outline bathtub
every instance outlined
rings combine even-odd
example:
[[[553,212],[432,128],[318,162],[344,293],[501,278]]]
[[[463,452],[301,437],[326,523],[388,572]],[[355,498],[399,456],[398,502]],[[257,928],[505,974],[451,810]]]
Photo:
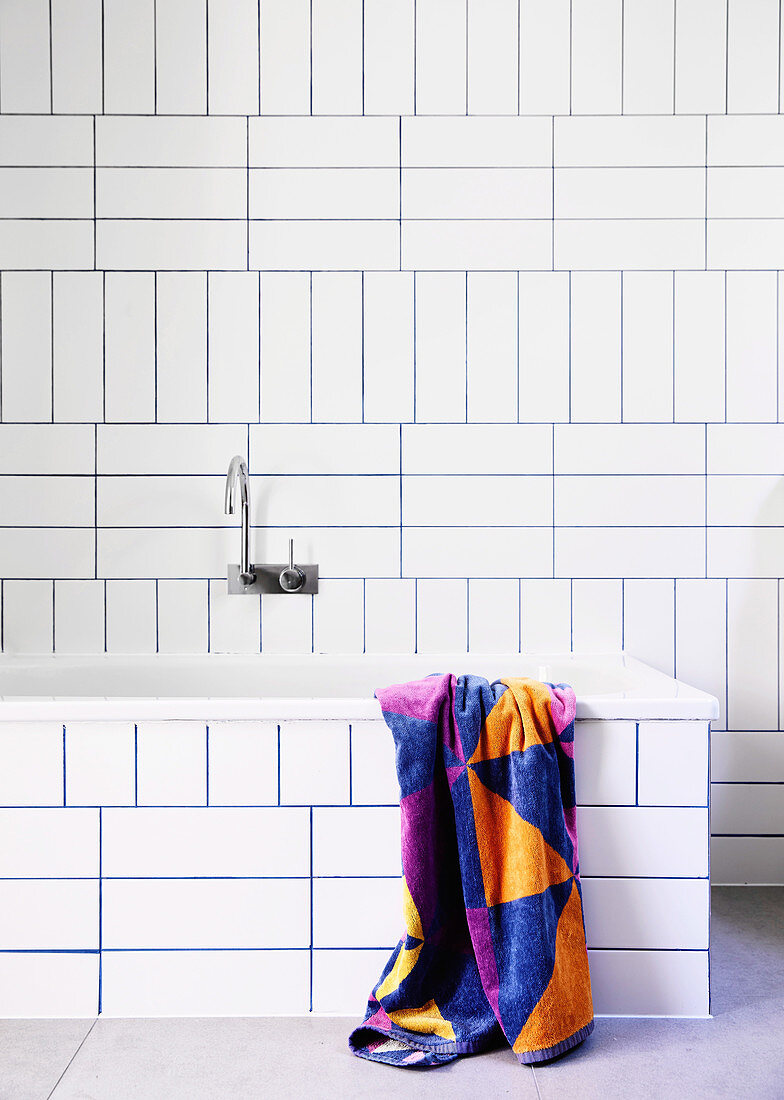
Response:
[[[0,668],[0,1017],[328,1014],[362,1015],[368,993],[402,930],[397,792],[392,743],[372,689],[437,671],[530,676],[574,685],[578,700],[575,751],[582,882],[595,1005],[598,1015],[706,1016],[709,1009],[709,726],[718,713],[717,700],[622,654],[596,657],[496,655],[249,657],[2,657]]]

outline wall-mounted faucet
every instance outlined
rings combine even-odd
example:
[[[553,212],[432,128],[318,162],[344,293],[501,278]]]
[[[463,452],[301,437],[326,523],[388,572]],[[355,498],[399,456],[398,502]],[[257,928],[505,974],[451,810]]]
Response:
[[[240,564],[229,564],[227,568],[228,590],[229,594],[311,594],[318,593],[318,564],[297,565],[294,561],[293,539],[289,540],[289,563],[257,565],[250,564],[249,553],[250,511],[249,476],[246,461],[237,454],[230,460],[225,487],[225,514],[233,516],[236,512],[236,501],[238,487],[239,491],[241,514]]]

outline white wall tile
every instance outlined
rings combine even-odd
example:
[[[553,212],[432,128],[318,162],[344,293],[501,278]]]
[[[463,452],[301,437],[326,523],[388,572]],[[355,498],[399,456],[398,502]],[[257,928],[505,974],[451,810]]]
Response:
[[[784,162],[784,119],[779,115],[751,115],[733,114],[729,115],[713,115],[708,118],[708,133],[707,164],[713,166],[781,166]]]
[[[463,6],[450,3],[446,0],[419,0],[415,6],[415,112],[419,114],[467,114],[467,78],[466,65],[467,43],[466,11]]]
[[[45,272],[6,272],[2,274],[1,284],[2,300],[0,347],[2,351],[2,413],[5,420],[28,421],[44,421],[52,419],[51,377],[52,365],[51,292],[52,276]]]
[[[367,579],[365,586],[365,648],[367,653],[391,653],[412,652],[414,648],[415,626],[415,581],[408,579]]]
[[[655,168],[558,168],[555,172],[555,211],[558,218],[698,218],[704,216],[705,202],[705,181],[704,168],[665,168],[660,166]]]
[[[417,653],[459,653],[467,651],[468,643],[467,582],[462,580],[418,580],[416,587],[416,615],[417,619],[416,648]]]
[[[620,474],[703,474],[705,470],[704,443],[704,428],[694,425],[588,425],[574,424],[555,426],[555,470],[557,474],[571,473]]]
[[[552,124],[550,119],[542,118],[495,116],[478,118],[454,116],[403,118],[402,123],[402,165],[407,168],[422,167],[447,167],[547,168],[552,166]]]
[[[158,651],[162,653],[206,653],[208,648],[208,586],[204,581],[192,580],[159,580],[157,591],[158,625]]]
[[[22,476],[0,476],[0,511],[4,526],[53,527],[79,527],[92,526],[94,521],[94,482],[92,478],[84,477],[34,475]],[[31,501],[35,501],[35,511],[31,514]]]
[[[96,213],[98,218],[133,219],[199,218],[208,219],[245,219],[247,179],[244,170],[232,168],[98,168],[96,175]]]
[[[240,805],[275,804],[278,798],[278,728],[275,722],[210,722],[208,729],[209,761],[208,774],[210,805]]]
[[[399,470],[399,429],[397,425],[342,424],[300,425],[293,424],[252,426],[251,431],[250,470],[255,474],[311,474],[397,474]]]
[[[240,421],[259,418],[259,333],[260,301],[258,276],[251,273],[212,273],[208,277],[208,418],[212,421]]]
[[[774,269],[784,266],[784,238],[779,220],[761,218],[757,220],[743,219],[713,219],[708,224],[707,268],[733,268],[754,270],[761,269]]]
[[[556,534],[556,575],[560,577],[583,577],[592,578],[615,577],[639,578],[698,577],[705,572],[705,534],[701,528],[631,527],[605,528],[560,528]]]
[[[104,881],[102,892],[103,948],[202,948],[307,947],[309,937],[308,884],[302,880],[176,880],[140,880],[113,879]]]
[[[580,806],[603,805],[634,805],[636,801],[636,723],[626,721],[580,721],[575,728],[575,777],[577,801]]]
[[[7,220],[0,225],[0,262],[4,268],[27,270],[46,268],[59,269],[93,269],[92,224],[86,220],[68,221],[50,219],[41,221],[19,220]]]
[[[675,24],[675,110],[679,113],[723,112],[726,107],[726,0],[682,0],[676,5]]]
[[[586,474],[578,476],[557,476],[555,485],[556,523],[567,526],[668,526],[695,526],[702,523],[705,511],[705,482],[703,477],[683,475],[676,478],[669,476],[593,476]]]
[[[269,600],[262,606],[262,653],[300,654],[313,652],[313,597],[304,596],[292,602],[287,600]]]
[[[578,220],[555,222],[554,267],[559,270],[566,268],[592,270],[618,269],[653,270],[664,270],[682,267],[693,268],[704,266],[705,232],[704,222],[700,219],[664,220],[608,220],[602,221]]]
[[[425,527],[405,529],[403,533],[403,572],[406,576],[454,578],[475,577],[517,577],[521,575],[532,577],[551,576],[553,568],[552,529],[543,527],[507,528],[500,532],[494,527]]]
[[[94,428],[80,425],[33,425],[5,424],[0,426],[0,472],[7,474],[89,474],[94,472]]]
[[[519,89],[518,64],[518,43],[519,39],[518,4],[513,0],[467,0],[467,67],[468,97],[467,110],[473,115],[496,114],[517,114]]]
[[[466,420],[466,322],[467,274],[459,272],[441,273],[419,272],[415,275],[415,419],[428,422]]]
[[[569,417],[570,322],[570,276],[566,273],[534,273],[520,272],[519,277],[519,408],[518,417],[520,421],[565,420]]]
[[[721,420],[725,418],[725,278],[720,272],[679,272],[675,274],[674,329],[674,417],[679,421]]]
[[[399,123],[397,119],[364,117],[264,117],[249,120],[249,167],[279,167],[386,168],[399,166]]]
[[[102,1015],[109,1017],[203,1016],[306,1014],[309,1006],[309,951],[303,950],[162,951],[105,951],[102,961]]]
[[[308,114],[310,110],[311,82],[310,63],[310,0],[262,0],[260,8],[261,26],[261,110],[266,114]]]
[[[571,13],[571,66],[572,84],[571,109],[576,114],[616,114],[622,109],[621,75],[622,71],[621,0],[572,0]]]
[[[55,604],[54,608],[55,628],[54,649],[59,653],[96,654],[104,651],[104,586],[101,580],[63,580],[55,582]]]
[[[339,1014],[356,1012],[356,1006],[361,1005],[366,1001],[389,957],[389,950],[361,950],[350,948],[344,950],[334,949],[313,951],[313,1013]]]
[[[99,815],[97,809],[77,808],[10,808],[0,810],[0,872],[3,878],[36,878],[97,877],[99,872]]]
[[[520,615],[519,586],[517,580],[474,579],[469,581],[468,646],[470,651],[481,653],[502,652],[518,652],[520,648]]]
[[[204,114],[207,106],[207,0],[156,0],[155,10],[156,24],[156,111],[162,114]]]
[[[349,728],[347,723],[337,721],[329,722],[289,722],[280,723],[280,768],[281,804],[347,804],[349,799]],[[309,766],[303,769],[302,763],[307,757]]]
[[[53,582],[42,580],[13,580],[5,579],[3,585],[3,606],[2,610],[4,650],[9,653],[51,652],[53,636],[52,616],[53,612]],[[38,537],[46,537],[42,530]]]
[[[778,678],[778,613],[777,584],[774,580],[730,580],[727,585],[727,689],[728,693],[727,726],[731,729],[775,729],[778,725],[778,707],[776,693],[770,689]]]
[[[674,279],[671,273],[628,272],[622,276],[622,373],[623,387],[622,418],[627,421],[671,421],[673,417],[673,321]]]
[[[570,387],[570,419],[584,421],[607,421],[620,420],[621,329],[621,283],[619,274],[611,273],[592,274],[575,273],[571,276]]]
[[[139,805],[184,804],[204,805],[206,800],[206,731],[203,723],[187,721],[140,722],[137,727],[137,800]]]
[[[571,5],[569,0],[554,0],[544,5],[538,0],[522,0],[520,7],[520,33],[519,37],[520,57],[519,69],[520,89],[520,111],[532,114],[569,114],[571,109],[571,46],[570,37]]]
[[[560,117],[555,120],[554,162],[556,166],[634,167],[705,166],[705,119],[668,115],[632,117],[609,114],[592,117]]]
[[[312,419],[316,421],[356,421],[362,419],[362,275],[355,272],[348,273],[314,273],[312,281],[312,360]]]
[[[326,580],[319,583],[319,599],[314,602],[314,653],[360,653],[364,651],[364,581],[358,580]]]
[[[784,843],[780,837],[742,837],[713,837],[711,843],[711,881],[715,884],[784,884]]]
[[[673,111],[675,28],[675,0],[625,0],[623,7],[623,109],[625,113],[667,113]]]
[[[711,782],[764,782],[779,783],[784,782],[784,738],[779,737],[779,732],[714,732],[711,738]]]
[[[57,272],[53,280],[53,403],[55,420],[94,422],[103,419],[103,380],[104,358],[103,313],[104,306],[103,275],[97,272]]]
[[[351,785],[352,805],[373,804],[398,804],[400,797],[400,791],[395,768],[395,747],[391,732],[384,721],[355,721],[351,725]]]
[[[108,580],[106,584],[106,652],[111,653],[125,653],[136,654],[156,652],[157,631],[155,582],[146,580]]]
[[[255,596],[246,600],[228,594],[226,580],[210,580],[209,585],[209,606],[208,610],[209,646],[211,653],[256,653],[260,652],[261,636],[260,609],[259,602]],[[231,554],[232,559],[239,556],[239,547]],[[251,552],[251,561],[254,556]]]
[[[246,120],[235,118],[203,117],[185,117],[171,118],[138,116],[104,116],[96,119],[96,162],[97,166],[196,167],[246,167]]]
[[[364,6],[364,110],[366,114],[412,114],[414,103],[414,0],[375,0]]]
[[[86,529],[61,529],[53,528],[21,529],[5,528],[0,546],[0,574],[6,578],[22,579],[28,577],[85,578],[93,575],[95,559],[94,546],[94,532]]]
[[[552,172],[543,168],[492,168],[403,168],[402,173],[402,217],[406,219],[502,219],[549,218],[552,213]]]
[[[224,474],[231,456],[236,452],[243,452],[247,444],[247,428],[230,425],[106,425],[98,428],[98,474]]]
[[[660,721],[639,723],[638,800],[640,805],[686,805],[697,806],[708,805],[708,776],[709,730],[706,722]]]
[[[52,109],[56,111],[92,114],[102,110],[103,70],[101,51],[101,35],[102,25],[100,0],[70,0],[70,3],[52,4]]]
[[[136,421],[153,420],[155,411],[155,276],[151,273],[126,273],[108,272],[105,277],[105,406],[106,419],[112,421]]]
[[[477,219],[454,222],[434,220],[408,221],[402,224],[402,268],[407,269],[431,269],[436,271],[471,270],[527,270],[550,269],[552,265],[552,248],[551,225],[547,220],[498,220]]]
[[[518,392],[518,281],[515,273],[476,273],[468,275],[467,300],[467,419],[474,421],[489,422],[515,420]]]
[[[207,46],[207,59],[209,71],[208,92],[208,110],[210,114],[256,114],[259,109],[259,9],[258,0],[207,0],[208,25]]]
[[[363,277],[363,408],[365,421],[409,421],[413,419],[414,356],[414,276],[407,272],[368,272]]]
[[[633,947],[651,950],[704,951],[708,946],[709,883],[705,880],[691,880],[661,879],[657,880],[631,879],[589,878],[582,881],[587,947],[606,949]]]
[[[756,783],[748,785],[733,782],[712,784],[712,809],[711,826],[714,833],[721,836],[729,834],[752,835],[770,834],[779,837],[784,830],[784,804],[781,798],[781,785],[773,783]]]
[[[4,722],[0,728],[0,758],[2,765],[0,772],[0,804],[6,806],[63,805],[63,725],[56,722]]]
[[[727,577],[776,578],[782,551],[782,531],[778,528],[751,528],[747,527],[709,528],[707,534],[707,575],[711,577]]]
[[[344,270],[389,270],[399,267],[400,244],[398,223],[387,221],[288,221],[250,222],[250,269],[263,271]],[[238,266],[236,258],[233,265]]]
[[[675,606],[676,610],[675,665],[676,677],[717,697],[720,705],[720,717],[714,728],[726,728],[726,674],[725,670],[726,650],[726,585],[724,581],[677,579],[676,583]]]
[[[708,523],[729,526],[780,525],[784,520],[784,482],[775,475],[756,476],[752,475],[727,476],[722,475],[709,476],[707,480],[708,490]]]
[[[391,948],[399,940],[403,927],[402,892],[401,880],[397,878],[369,878],[365,879],[324,879],[313,881],[313,929],[314,947]]]
[[[781,186],[783,175],[781,167],[713,167],[708,169],[707,209],[709,218],[752,218],[757,217],[776,218],[782,215]]]
[[[245,270],[247,266],[247,227],[242,221],[142,220],[129,221],[105,219],[97,223],[97,254],[99,267],[129,271],[140,270],[203,270],[211,268],[221,270]],[[93,266],[91,259],[89,264],[70,262],[67,267]]]
[[[674,675],[675,623],[674,618],[675,580],[626,580],[624,584],[624,613],[623,638],[625,651],[669,675]]]
[[[0,954],[0,974],[2,981],[2,1011],[6,1018],[84,1018],[94,1016],[98,1010],[98,955],[94,953],[18,953],[8,952]]]
[[[522,579],[521,584],[521,648],[524,653],[567,653],[571,651],[571,583],[567,580],[544,579],[540,580]]]
[[[251,169],[249,179],[249,210],[251,218],[272,219],[398,218],[400,208],[399,173],[391,168],[314,168],[275,168]],[[242,173],[243,190],[245,180]]]
[[[397,806],[370,806],[366,807],[316,807],[313,812],[313,876],[398,876],[401,872],[400,841],[400,813]]]
[[[428,526],[454,526],[457,515],[466,527],[488,525],[490,515],[503,516],[505,526],[551,526],[553,521],[552,483],[549,478],[539,477],[465,476],[428,476],[406,477],[402,478],[402,493],[403,522],[405,527]],[[465,510],[466,499],[477,503],[476,511]]]
[[[93,135],[93,120],[89,118],[69,117],[59,117],[48,115],[0,115],[0,165],[57,166],[90,166],[92,161]]]
[[[586,876],[695,878],[707,876],[708,867],[708,809],[683,808],[582,806],[578,810],[578,831],[580,839],[581,873]],[[641,850],[646,852],[645,866],[641,868],[638,856]]]
[[[361,114],[363,110],[363,17],[364,5],[362,0],[324,0],[311,8],[312,22],[311,37],[312,111],[316,114]]]
[[[98,946],[98,883],[85,881],[18,881],[0,883],[0,938],[6,950],[38,952],[42,949],[54,951],[96,950]]]
[[[727,420],[758,421],[775,418],[777,410],[777,366],[778,344],[777,325],[778,291],[776,273],[728,272],[726,286],[726,368]]]
[[[132,8],[121,0],[103,0],[103,69],[104,111],[114,114],[153,114],[155,109],[155,33],[154,0],[143,0]]]
[[[577,652],[601,653],[616,652],[622,649],[622,582],[615,580],[575,580],[572,589],[572,627],[573,649]]]
[[[25,113],[45,113],[51,111],[49,5],[43,0],[8,0],[3,6],[0,17],[0,107],[4,112]]]
[[[589,951],[594,1007],[598,1014],[614,1016],[664,1016],[707,1017],[709,1010],[709,972],[707,951],[603,951]]]
[[[2,188],[2,201],[0,205],[0,212],[4,218],[91,218],[93,214],[92,187],[92,174],[88,168],[6,168],[0,169],[0,184]]]
[[[727,67],[727,111],[732,113],[745,112],[776,112],[779,108],[779,50],[780,20],[779,4],[774,0],[760,0],[752,6],[735,0],[728,0]]]
[[[261,416],[264,421],[311,421],[311,275],[306,272],[275,272],[261,274]]]
[[[133,805],[135,798],[135,739],[133,722],[68,722],[65,732],[65,797],[67,806],[90,805]]]
[[[414,425],[404,427],[402,432],[403,452],[402,473],[460,474],[479,473],[498,474],[539,474],[552,472],[552,428],[548,425]]]
[[[156,408],[158,421],[206,421],[207,349],[206,317],[207,311],[207,275],[199,272],[159,272],[156,278]]]

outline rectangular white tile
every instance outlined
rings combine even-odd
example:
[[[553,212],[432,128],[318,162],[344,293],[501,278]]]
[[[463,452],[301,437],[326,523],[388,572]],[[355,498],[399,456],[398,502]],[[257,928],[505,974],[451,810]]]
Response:
[[[416,584],[416,653],[466,652],[468,647],[467,580],[419,579]],[[415,574],[418,569],[404,570]]]
[[[397,119],[362,117],[287,117],[263,117],[249,120],[249,167],[308,168],[395,168],[399,166],[399,123]]]
[[[308,114],[310,110],[311,91],[310,48],[311,25],[309,0],[262,0],[260,7],[261,81],[261,110],[267,115]]]
[[[98,428],[98,474],[207,474],[224,475],[230,456],[236,452],[242,453],[247,445],[247,429],[232,425],[105,425]],[[65,433],[65,427],[57,429]]]
[[[784,830],[784,804],[781,797],[781,785],[774,783],[717,783],[712,785],[712,807],[711,824],[712,832],[717,835],[758,835],[771,834],[779,838]]]
[[[96,173],[96,217],[106,219],[165,219],[169,218],[192,219],[244,219],[246,215],[247,178],[245,170],[234,168],[99,168]],[[92,179],[84,181],[92,187]]]
[[[708,809],[682,808],[581,806],[577,812],[580,847],[581,872],[585,876],[694,878],[708,876]],[[647,854],[642,867],[639,858],[640,850]]]
[[[560,577],[584,577],[588,578],[619,577],[646,578],[698,577],[705,573],[705,536],[702,528],[635,527],[602,528],[586,527],[582,528],[559,528],[556,533],[556,575]]]
[[[2,300],[0,344],[3,369],[0,389],[3,419],[21,421],[45,421],[51,419],[52,411],[52,311],[51,296],[52,276],[46,272],[12,272],[4,271],[0,285]]]
[[[708,880],[586,878],[582,883],[588,949],[610,949],[627,948],[682,951],[707,950],[710,903]]]
[[[777,425],[751,424],[739,425],[713,425],[708,428],[708,473],[713,474],[737,475],[744,474],[769,474],[780,476],[780,462],[781,449],[784,444],[784,427]]]
[[[209,722],[208,733],[209,763],[208,769],[209,801],[211,805],[251,805],[276,803],[278,795],[278,728],[275,722],[227,722]],[[281,820],[293,815],[282,814]]]
[[[592,274],[578,272],[571,275],[570,286],[571,327],[570,332],[570,418],[579,421],[606,421],[620,420],[621,409],[620,392],[621,360],[621,274],[610,273]]]
[[[58,269],[80,270],[94,268],[93,235],[93,223],[86,220],[69,221],[49,219],[40,221],[22,220],[8,220],[0,223],[0,263],[4,269],[14,268],[19,270]]]
[[[0,882],[0,940],[5,950],[32,952],[44,950],[63,951],[96,950],[98,946],[98,883],[86,881],[30,881]]]
[[[518,4],[512,0],[468,0],[467,5],[467,112],[473,115],[517,115],[519,90],[518,59],[519,26],[518,21]]]
[[[777,218],[782,216],[781,186],[784,179],[784,170],[780,167],[713,167],[708,169],[707,202],[708,218]]]
[[[555,426],[555,469],[557,474],[703,474],[705,470],[704,443],[704,428],[696,425],[587,425],[572,424]]]
[[[403,533],[403,572],[404,576],[435,577],[516,577],[522,575],[537,577],[550,577],[553,569],[552,529],[548,527],[508,528],[501,529],[490,527],[423,527],[405,529]]]
[[[437,271],[468,270],[549,270],[552,266],[551,223],[546,220],[475,220],[457,221],[407,221],[402,224],[402,268],[407,269],[431,269]]]
[[[313,939],[315,947],[390,948],[400,939],[403,916],[401,879],[397,878],[368,878],[364,879],[324,879],[313,881]]]
[[[365,586],[365,648],[367,653],[390,653],[413,652],[415,632],[415,582],[410,579],[367,579]]]
[[[400,522],[400,496],[399,479],[385,476],[364,476],[357,474],[344,476],[338,475],[326,477],[302,475],[291,477],[267,477],[259,480],[263,485],[263,497],[259,499],[259,507],[263,502],[265,527],[307,526],[378,525],[397,526]]]
[[[414,284],[415,308],[415,419],[422,421],[465,421],[467,417],[466,402],[467,349],[466,336],[467,274],[460,272],[441,273],[417,272]]]
[[[50,64],[50,7],[44,0],[7,0],[0,13],[0,104],[5,113],[48,113],[51,109]]]
[[[97,877],[99,873],[99,817],[97,809],[77,808],[11,808],[0,810],[0,873],[3,878],[38,878]]]
[[[773,580],[730,580],[727,586],[727,683],[728,702],[727,725],[729,729],[776,729],[778,725],[778,707],[776,694],[772,687],[778,679],[778,613],[777,582]]]
[[[309,421],[311,417],[311,290],[312,274],[307,272],[275,272],[261,274],[261,418],[265,421]]]
[[[3,607],[2,612],[4,651],[8,653],[51,653],[53,641],[53,583],[47,580],[9,580],[7,576],[3,583]],[[34,532],[41,537],[45,537],[45,529]]]
[[[727,782],[752,783],[761,782],[784,783],[784,738],[779,737],[779,731],[745,732],[714,732],[711,737],[711,780],[715,783]]]
[[[468,650],[480,653],[497,652],[518,652],[520,648],[519,582],[515,580],[480,579],[469,581],[468,602]]]
[[[148,722],[137,725],[137,801],[139,805],[184,804],[204,805],[206,800],[206,730],[204,724],[195,721]]]
[[[208,808],[152,808],[108,809],[103,814],[103,875],[113,877],[138,878],[152,877],[195,878],[226,877],[308,877],[310,861],[309,811],[305,809],[248,806],[240,807],[212,805]],[[234,765],[229,755],[221,755],[221,724],[217,724],[218,736],[211,740],[211,771],[215,749],[215,761],[220,772],[221,760],[233,770]],[[243,723],[226,723],[225,736],[232,737],[229,726],[233,726],[236,736],[244,738]],[[259,761],[254,751],[248,756],[242,751],[251,768]],[[262,731],[259,723],[247,723],[256,727],[257,736]],[[224,738],[223,747],[230,745]]]
[[[519,421],[564,420],[569,419],[570,319],[570,277],[568,273],[520,272],[519,277],[518,312],[519,382],[518,415]]]
[[[784,884],[784,840],[780,837],[742,837],[713,837],[711,843],[711,881],[715,884]]]
[[[777,414],[778,302],[777,274],[770,272],[728,272],[726,278],[726,395],[728,420],[755,421],[775,419]]]
[[[516,276],[511,273],[472,273],[468,280],[468,419],[487,422],[513,420],[515,416],[517,401],[518,297]]]
[[[675,110],[678,114],[724,112],[726,108],[726,0],[683,0],[676,5],[675,22]]]
[[[108,580],[106,584],[105,600],[106,612],[106,653],[140,654],[156,652],[156,594],[154,581],[124,580]]]
[[[778,565],[784,544],[781,531],[778,527],[768,528],[735,527],[731,528],[708,528],[707,575],[713,577],[735,577],[776,578],[779,573]]]
[[[705,479],[698,476],[594,476],[586,474],[577,476],[557,476],[555,488],[555,515],[557,524],[567,526],[696,526],[704,523],[705,501]]]
[[[414,111],[419,114],[467,114],[467,74],[466,65],[467,43],[466,10],[460,5],[451,4],[446,0],[419,0],[415,7],[415,82]]]
[[[236,118],[205,117],[153,117],[137,116],[105,116],[96,118],[96,164],[100,167],[158,167],[245,168],[247,164],[245,120]]]
[[[311,54],[312,114],[362,114],[364,109],[363,100],[363,19],[364,5],[362,0],[324,0],[311,8]]]
[[[707,165],[712,166],[784,166],[784,118],[778,114],[756,115],[735,114],[729,115],[711,115],[708,119],[708,148]]]
[[[699,167],[705,164],[705,119],[667,114],[642,117],[611,115],[598,115],[594,117],[560,117],[555,119],[555,167],[581,166],[610,167]]]
[[[346,804],[349,800],[349,729],[347,723],[336,721],[288,722],[280,723],[280,768],[281,804]],[[305,758],[309,761],[307,768],[303,768],[302,763]]]
[[[0,475],[0,514],[2,518],[2,526],[22,526],[41,527],[52,526],[73,527],[92,526],[94,511],[93,505],[94,489],[93,479],[88,477],[52,476],[41,475],[13,476]],[[31,513],[31,500],[35,500],[35,512]]]
[[[627,272],[622,277],[622,365],[623,387],[622,415],[625,421],[671,421],[673,417],[673,319],[674,279],[671,273]]]
[[[734,0],[728,0],[727,69],[727,111],[732,113],[747,112],[776,112],[779,108],[779,59],[780,13],[777,0],[758,0],[753,6]]]
[[[572,644],[574,652],[599,653],[617,652],[622,649],[622,586],[619,580],[577,580],[572,584]]]
[[[400,209],[400,187],[398,170],[391,168],[273,168],[251,169],[249,177],[249,212],[252,219],[340,219],[398,219]],[[243,172],[242,179],[244,195],[245,178]]]
[[[153,114],[155,110],[155,33],[154,0],[143,0],[132,8],[121,0],[103,0],[103,85],[104,93],[103,110],[112,114]]]
[[[421,117],[402,119],[402,167],[408,169],[420,167],[447,168],[548,168],[552,166],[552,127],[550,119],[541,118],[494,116],[485,117],[457,116]]]
[[[398,876],[401,872],[400,841],[400,813],[397,806],[377,806],[353,807],[316,807],[313,812],[313,876]]]
[[[725,414],[725,278],[723,273],[677,271],[675,275],[674,325],[674,417],[680,421],[705,421],[724,420]]]
[[[150,272],[140,273],[110,272],[105,275],[105,416],[108,421],[136,421],[155,420],[155,275]]]
[[[57,272],[53,280],[53,402],[55,420],[93,422],[103,419],[103,384],[104,350],[103,315],[104,303],[102,274],[98,272]]]
[[[71,578],[76,579],[94,576],[94,532],[85,529],[29,528],[6,528],[0,546],[0,572],[6,578],[22,579],[31,577]]]
[[[544,168],[494,168],[404,168],[402,172],[402,217],[412,219],[480,219],[484,218],[503,219],[548,218],[552,216],[552,172]]]
[[[0,164],[7,166],[91,166],[93,145],[93,119],[73,116],[61,117],[49,115],[3,115],[0,119]]]
[[[319,272],[312,275],[311,320],[311,412],[313,420],[331,422],[362,420],[362,316],[363,276],[357,272],[343,273]]]
[[[663,167],[591,168],[556,168],[555,173],[555,213],[557,218],[613,219],[628,218],[697,218],[705,216],[705,170],[698,168]]]
[[[261,607],[256,600],[239,600],[228,594],[226,582],[222,580],[209,580],[208,629],[210,653],[259,653],[261,644]],[[240,555],[234,534],[234,549],[227,555],[232,561]],[[255,557],[251,550],[251,561]]]
[[[159,580],[157,590],[158,624],[158,651],[162,653],[206,653],[208,648],[208,586],[204,581],[190,580]]]
[[[159,272],[156,278],[156,408],[158,421],[206,421],[207,354],[207,275],[201,272]]]
[[[302,880],[181,880],[153,880],[113,879],[104,881],[102,892],[103,948],[212,948],[304,947],[309,941],[308,884]]]
[[[576,114],[616,114],[622,110],[622,5],[620,0],[571,0],[571,111]]]
[[[160,114],[195,115],[207,113],[207,0],[156,0],[155,10],[156,24],[156,109]]]
[[[351,725],[352,805],[370,804],[374,805],[387,804],[396,805],[401,797],[395,766],[395,747],[391,732],[383,720],[354,721]]]
[[[259,109],[259,5],[257,0],[206,0],[209,25],[207,40],[208,88],[208,113],[218,115],[256,114]]]
[[[673,675],[675,642],[675,580],[625,580],[624,585],[624,650],[668,675]]]
[[[0,728],[0,804],[6,806],[63,805],[64,776],[63,743],[63,725],[56,722],[4,722]]]
[[[709,269],[727,269],[768,270],[784,266],[784,235],[780,219],[768,219],[760,218],[756,220],[748,219],[712,219],[708,224],[707,265]]]
[[[356,1005],[362,1005],[375,985],[389,957],[389,952],[386,948],[380,950],[347,948],[341,949],[313,950],[313,1013],[350,1014],[356,1011]]]
[[[514,526],[551,526],[553,521],[553,496],[551,479],[546,477],[479,475],[447,476],[405,476],[402,480],[403,526],[449,527],[454,525],[457,517],[467,527],[486,526],[492,516],[502,517],[503,525]],[[466,502],[474,502],[475,507],[466,506]]]
[[[726,587],[724,581],[710,580],[689,580],[677,579],[676,584],[675,604],[676,620],[675,647],[675,677],[718,697],[721,714],[714,728],[726,728],[726,677],[725,672],[726,650]]]
[[[209,375],[207,388],[208,418],[211,422],[259,420],[260,324],[260,304],[259,277],[254,273],[210,272],[208,276],[208,313],[207,346]]]
[[[412,115],[414,106],[414,0],[377,0],[364,6],[364,114],[369,115]]]
[[[365,421],[409,421],[413,419],[414,353],[414,276],[407,272],[368,272],[363,276],[363,406]]]
[[[250,269],[267,271],[348,270],[393,270],[399,267],[399,230],[397,222],[374,220],[339,221],[313,221],[290,220],[286,221],[250,221]]]
[[[364,583],[361,579],[321,581],[319,585],[319,599],[314,601],[313,636],[313,652],[337,654],[360,653],[364,652]]]
[[[3,218],[52,218],[73,219],[93,217],[93,174],[89,168],[68,167],[64,168],[18,167],[0,167],[0,213]]]
[[[589,951],[594,1009],[600,1015],[622,1016],[706,1017],[709,1012],[709,968],[707,951],[620,951]]]
[[[94,721],[90,722],[68,722],[65,732],[65,796],[67,805],[133,805],[135,800],[135,746],[134,723]]]
[[[310,654],[313,650],[313,597],[303,597],[291,603],[287,601],[268,601],[262,609],[262,632],[261,647],[263,653],[298,654]]]
[[[397,425],[326,424],[320,425],[269,425],[251,426],[250,470],[255,474],[322,474],[397,474],[399,470],[399,430]]]
[[[54,613],[55,628],[54,647],[56,653],[87,654],[101,653],[104,649],[104,585],[102,580],[63,580],[55,582],[54,589],[55,594]]]
[[[104,219],[97,223],[97,267],[112,270],[134,271],[165,270],[247,270],[247,227],[244,221],[200,220],[118,220]],[[72,267],[89,265],[72,263]]]
[[[407,474],[543,474],[552,472],[552,429],[548,424],[531,425],[418,425],[404,426],[402,435],[403,449],[402,473]]]
[[[709,728],[706,722],[672,721],[653,721],[639,723],[638,790],[639,805],[668,805],[701,806],[708,804],[708,788]]]
[[[571,5],[569,0],[554,0],[544,5],[539,0],[522,0],[520,5],[519,62],[519,101],[521,114],[569,114],[571,109]]]
[[[634,805],[636,800],[636,723],[624,721],[579,721],[575,727],[575,780],[577,801],[580,806],[605,805]]]
[[[571,581],[549,579],[533,580],[525,578],[521,582],[521,648],[523,652],[553,652],[568,653],[571,649]]]
[[[656,220],[619,220],[600,221],[582,220],[560,221],[555,223],[554,265],[557,270],[566,268],[592,270],[616,269],[655,270],[682,268],[699,268],[704,266],[705,226],[702,219]]]
[[[0,978],[3,992],[0,1004],[4,1017],[11,1018],[83,1018],[94,1016],[98,1010],[98,976],[99,962],[97,953],[26,953],[0,952]]]
[[[674,52],[676,47],[675,30],[675,0],[625,0],[623,8],[623,112],[629,114],[667,113],[674,110]]]
[[[309,1007],[309,951],[301,950],[243,950],[105,951],[102,960],[102,1015],[107,1017],[232,1016],[285,1015],[306,1014]]]
[[[784,486],[780,477],[771,474],[758,476],[750,475],[709,475],[707,482],[708,494],[708,505],[707,516],[709,525],[734,526],[781,525],[784,521]]]

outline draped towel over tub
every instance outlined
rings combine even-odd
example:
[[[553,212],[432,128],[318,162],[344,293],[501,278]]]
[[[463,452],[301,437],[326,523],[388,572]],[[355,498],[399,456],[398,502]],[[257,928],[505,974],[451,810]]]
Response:
[[[489,682],[477,676],[436,675],[376,692],[395,742],[397,771],[401,789],[401,825],[405,931],[372,992],[364,1022],[348,1039],[351,1050],[362,1057],[412,1068],[427,1068],[497,1044],[504,1036],[521,1062],[539,1062],[560,1054],[580,1043],[593,1030],[593,1011],[583,918],[576,832],[573,750],[575,699],[572,689],[520,678]]]

